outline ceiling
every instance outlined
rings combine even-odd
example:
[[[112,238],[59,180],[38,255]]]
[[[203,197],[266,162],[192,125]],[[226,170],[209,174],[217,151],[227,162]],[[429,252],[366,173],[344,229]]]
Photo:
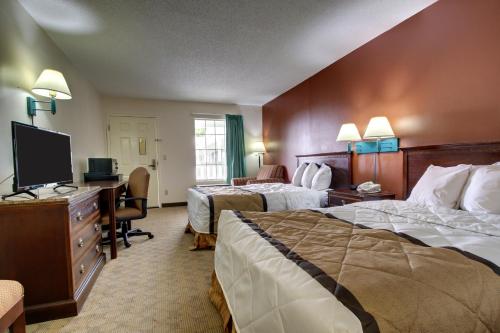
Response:
[[[120,96],[162,99],[262,105],[379,35],[428,6],[437,0],[253,0],[80,0],[19,0],[26,10],[101,93]]]

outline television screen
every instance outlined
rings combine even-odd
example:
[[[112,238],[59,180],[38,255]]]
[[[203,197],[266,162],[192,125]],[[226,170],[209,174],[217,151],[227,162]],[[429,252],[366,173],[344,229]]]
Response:
[[[32,126],[16,122],[12,122],[12,129],[13,141],[15,178],[14,183],[15,191],[22,189],[27,189],[41,186],[52,183],[70,183],[73,179],[71,153],[71,140],[69,135],[42,129]]]

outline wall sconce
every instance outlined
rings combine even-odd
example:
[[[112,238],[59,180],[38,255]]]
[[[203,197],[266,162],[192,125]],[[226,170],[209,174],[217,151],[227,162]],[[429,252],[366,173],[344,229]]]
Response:
[[[336,141],[341,142],[347,142],[347,151],[349,154],[352,150],[352,146],[351,148],[352,141],[360,141],[361,137],[357,128],[355,124],[353,123],[347,123],[342,125],[338,134]]]
[[[387,117],[382,116],[380,117],[375,117],[371,118],[364,135],[363,139],[371,140],[375,139],[376,141],[361,142],[356,144],[356,151],[358,154],[371,153],[375,153],[374,158],[374,182],[377,183],[377,174],[378,154],[381,152],[397,152],[399,149],[399,143],[394,133]]]
[[[60,99],[67,100],[72,98],[70,90],[62,73],[58,71],[50,69],[44,69],[36,81],[32,89],[32,92],[38,95],[50,98],[50,101],[44,101],[36,100],[31,97],[27,97],[27,111],[29,116],[32,117],[36,115],[36,111],[46,111],[55,114],[56,112],[56,99]],[[50,104],[50,109],[36,108],[36,103]]]
[[[261,167],[261,156],[263,156],[266,152],[264,143],[262,141],[258,141],[254,143],[253,147],[254,152],[258,155],[259,161],[259,170]]]

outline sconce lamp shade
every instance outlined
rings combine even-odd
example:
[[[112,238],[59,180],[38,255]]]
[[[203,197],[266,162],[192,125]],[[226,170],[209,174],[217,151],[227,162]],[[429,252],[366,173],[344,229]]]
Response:
[[[38,95],[56,99],[62,99],[67,100],[72,98],[71,93],[69,89],[65,79],[62,73],[58,71],[50,69],[44,69],[36,81],[32,89],[32,92]]]
[[[256,141],[253,146],[255,154],[256,153],[264,153],[266,152],[264,144],[262,141]]]
[[[382,116],[380,117],[375,117],[371,118],[368,125],[363,138],[366,139],[374,139],[387,138],[394,137],[395,135],[387,117]]]
[[[361,137],[357,128],[355,124],[353,123],[347,123],[342,125],[338,134],[336,141],[345,142],[357,141],[361,140]]]

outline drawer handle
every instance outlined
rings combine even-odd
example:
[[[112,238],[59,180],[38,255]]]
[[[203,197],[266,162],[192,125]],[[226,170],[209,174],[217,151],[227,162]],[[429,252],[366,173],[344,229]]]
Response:
[[[77,213],[76,217],[77,221],[82,221],[83,217],[81,213],[82,212],[77,212]]]
[[[97,202],[93,202],[93,206],[94,210],[97,210],[98,209],[98,205]]]
[[[100,227],[98,223],[95,223],[94,225],[94,229],[97,233],[100,229]]]
[[[84,264],[81,264],[80,267],[80,274],[84,274],[86,270],[86,268]]]
[[[85,244],[83,239],[81,238],[80,237],[78,241],[78,245],[80,248],[84,247]]]
[[[97,244],[95,247],[97,253],[101,252],[100,251],[100,246]]]

